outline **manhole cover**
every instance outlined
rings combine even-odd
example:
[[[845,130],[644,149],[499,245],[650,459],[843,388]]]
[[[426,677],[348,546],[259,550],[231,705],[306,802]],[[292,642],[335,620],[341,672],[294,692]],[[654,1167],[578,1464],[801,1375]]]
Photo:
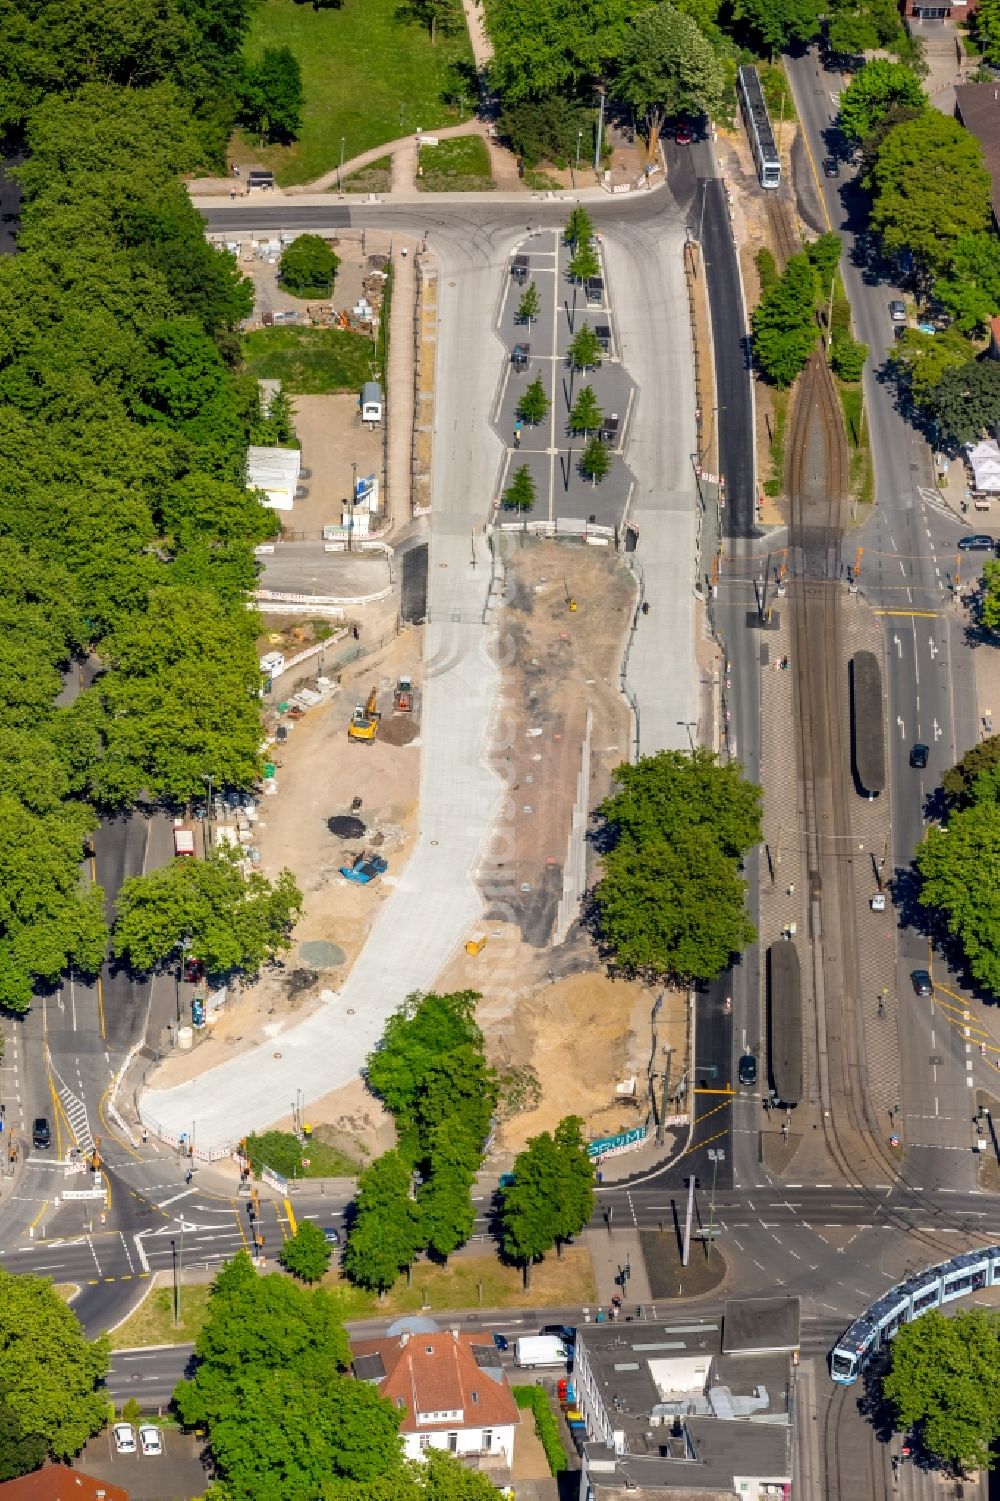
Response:
[[[361,838],[365,831],[365,823],[360,819],[351,815],[340,815],[332,817],[328,820],[328,827],[331,833],[340,838],[350,840]]]
[[[315,969],[322,970],[340,966],[345,963],[346,955],[340,947],[327,940],[304,941],[298,949],[302,961]]]

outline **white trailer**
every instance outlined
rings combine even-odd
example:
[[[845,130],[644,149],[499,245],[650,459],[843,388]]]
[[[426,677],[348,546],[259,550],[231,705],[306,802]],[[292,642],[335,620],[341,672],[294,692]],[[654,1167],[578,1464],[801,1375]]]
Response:
[[[558,1367],[566,1366],[568,1362],[568,1353],[564,1342],[556,1336],[528,1336],[517,1339],[515,1349],[515,1364],[521,1368]]]

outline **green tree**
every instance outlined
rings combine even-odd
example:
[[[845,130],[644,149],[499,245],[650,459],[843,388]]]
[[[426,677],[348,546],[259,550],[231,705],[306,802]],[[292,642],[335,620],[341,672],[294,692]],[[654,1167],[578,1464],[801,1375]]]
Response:
[[[733,13],[735,20],[742,23],[750,38],[772,57],[775,52],[784,50],[794,43],[806,42],[818,35],[820,8],[817,0],[777,0],[776,4],[768,0],[737,0]]]
[[[262,1169],[266,1167],[290,1180],[302,1175],[303,1146],[298,1137],[290,1132],[271,1130],[260,1133],[253,1133],[245,1138],[245,1154],[256,1177],[260,1177]]]
[[[392,1287],[401,1272],[412,1264],[423,1244],[418,1205],[411,1196],[411,1170],[399,1151],[393,1150],[376,1159],[359,1176],[354,1211],[343,1256],[343,1273],[357,1285],[383,1293]]]
[[[580,472],[585,478],[590,479],[594,486],[605,477],[611,467],[611,456],[607,447],[597,436],[588,441],[579,461]]]
[[[904,1432],[915,1429],[924,1447],[944,1463],[966,1469],[987,1469],[992,1462],[991,1448],[1000,1433],[1000,1329],[995,1312],[977,1309],[946,1317],[934,1309],[899,1330],[891,1345],[891,1368],[882,1383],[883,1394],[894,1406],[896,1426]]]
[[[831,282],[838,269],[842,253],[842,240],[837,232],[829,232],[821,235],[806,247],[806,256],[813,267],[817,279],[819,295],[824,299],[828,297]]]
[[[1000,63],[1000,0],[981,0],[972,19],[977,39],[985,62],[995,67]]]
[[[986,629],[995,631],[1000,628],[1000,563],[994,560],[986,563],[983,570],[983,593],[980,611],[980,620]]]
[[[121,1411],[121,1417],[123,1421],[129,1423],[134,1427],[138,1426],[142,1419],[142,1411],[138,1402],[135,1397],[130,1397],[123,1405]]]
[[[745,883],[738,873],[743,857],[760,838],[761,790],[746,781],[738,762],[720,766],[711,752],[700,748],[690,755],[677,751],[663,752],[615,770],[619,789],[601,805],[600,812],[611,846],[604,858],[604,872],[594,896],[604,938],[625,969],[701,980],[713,978],[735,953],[754,940],[754,930],[745,914]]]
[[[213,849],[205,860],[181,858],[146,874],[127,878],[120,887],[113,936],[115,953],[137,971],[147,973],[175,958],[184,939],[211,975],[222,975],[236,971],[256,973],[263,964],[291,947],[290,933],[301,911],[302,897],[289,870],[282,871],[273,884],[257,870],[244,877],[237,857],[226,845]]]
[[[260,60],[246,70],[241,107],[244,123],[256,132],[261,146],[268,142],[288,143],[296,138],[301,127],[303,91],[300,65],[289,47],[266,48]]]
[[[427,28],[432,47],[436,44],[438,31],[444,34],[453,34],[465,28],[463,12],[458,0],[405,0],[397,9],[397,15],[402,19],[412,20]]]
[[[578,101],[559,95],[552,95],[547,97],[522,101],[513,105],[504,104],[498,118],[498,133],[524,161],[526,167],[533,168],[546,159],[559,167],[575,162],[578,144],[581,151],[581,162],[593,159],[594,113]]]
[[[982,333],[1000,308],[1000,241],[994,233],[963,235],[956,243],[951,263],[944,274],[935,279],[933,296],[955,318],[958,329],[975,336]]]
[[[751,318],[756,363],[771,382],[780,387],[787,387],[803,369],[818,340],[819,332],[815,316],[816,276],[808,255],[791,256],[781,277],[761,299]]]
[[[281,1501],[290,1495],[319,1495],[331,1480],[366,1484],[397,1469],[402,1461],[397,1431],[401,1415],[370,1386],[342,1374],[349,1360],[349,1349],[333,1297],[323,1290],[307,1291],[285,1276],[258,1276],[243,1252],[218,1275],[210,1297],[209,1315],[195,1345],[198,1363],[194,1377],[178,1384],[174,1403],[185,1426],[206,1425],[216,1469],[232,1501]]]
[[[471,1190],[481,1158],[481,1141],[475,1141],[448,1121],[435,1128],[428,1152],[428,1175],[417,1191],[417,1204],[423,1241],[433,1256],[443,1261],[467,1241],[475,1225],[475,1210],[471,1200]]]
[[[588,1153],[584,1133],[584,1120],[575,1116],[567,1116],[560,1121],[553,1134],[558,1161],[559,1181],[556,1210],[556,1253],[561,1255],[563,1244],[581,1232],[590,1221],[594,1207],[594,1187],[595,1171],[593,1161]]]
[[[579,240],[569,263],[568,271],[571,278],[580,283],[600,274],[600,263],[592,241]]]
[[[993,431],[1000,417],[1000,363],[987,358],[946,369],[928,397],[928,405],[944,441],[962,444],[974,441]]]
[[[250,442],[263,446],[300,447],[294,428],[294,409],[289,398],[282,390],[271,397],[266,414],[262,411],[255,413],[250,435]],[[273,535],[275,520],[272,513],[269,519]]]
[[[577,205],[572,210],[563,231],[564,241],[575,249],[580,246],[592,243],[594,235],[594,228],[592,220],[586,209],[581,205]]]
[[[890,352],[890,363],[897,375],[907,386],[916,405],[928,409],[942,376],[950,369],[966,365],[970,355],[970,346],[967,339],[951,328],[937,335],[906,327]]]
[[[839,98],[839,123],[845,134],[852,140],[864,142],[892,111],[901,106],[910,110],[923,111],[927,106],[927,100],[918,77],[911,68],[901,63],[882,59],[875,59],[867,63],[856,73]]]
[[[77,1454],[90,1436],[100,1430],[107,1418],[106,1395],[97,1389],[110,1367],[107,1337],[88,1343],[76,1315],[54,1291],[51,1280],[0,1272],[0,1402],[13,1428],[0,1421],[0,1463],[8,1472],[6,1478],[36,1467],[38,1452],[64,1462]]]
[[[332,292],[336,271],[340,263],[339,258],[321,236],[314,234],[303,234],[297,236],[282,252],[278,279],[284,289],[299,297],[328,297]]]
[[[278,1259],[284,1268],[301,1281],[309,1283],[319,1282],[329,1267],[332,1252],[322,1231],[311,1220],[302,1220],[293,1236],[283,1243]]]
[[[530,1287],[531,1268],[556,1244],[560,1222],[557,1196],[559,1185],[559,1154],[551,1134],[545,1132],[531,1139],[515,1160],[512,1171],[513,1183],[503,1191],[500,1218],[503,1251],[507,1259],[522,1267],[525,1290]]]
[[[574,335],[568,350],[568,360],[574,369],[583,371],[600,366],[602,353],[600,341],[590,324],[585,321]]]
[[[522,465],[514,472],[510,484],[503,494],[502,503],[505,508],[525,513],[532,509],[536,500],[536,486],[528,465]]]
[[[489,80],[508,108],[562,94],[571,98],[581,84],[603,77],[620,54],[625,28],[633,7],[627,0],[512,0],[485,0],[484,15],[494,54],[489,70]]]
[[[536,425],[542,421],[548,412],[550,404],[539,373],[527,387],[518,402],[517,415],[523,421]]]
[[[570,414],[569,424],[572,432],[588,434],[599,429],[603,422],[603,413],[593,389],[588,383],[580,388]]]
[[[538,317],[540,306],[540,297],[535,282],[531,281],[524,290],[519,301],[516,317],[519,322],[528,324],[529,328],[532,320]]]
[[[844,10],[836,13],[830,20],[827,31],[827,37],[830,50],[838,56],[850,58],[862,57],[867,51],[876,49],[878,42],[878,34],[871,17],[863,13]]]
[[[931,108],[902,122],[890,129],[878,150],[866,179],[873,196],[870,224],[892,255],[910,250],[925,272],[935,275],[948,267],[963,236],[985,231],[991,216],[991,182],[978,141],[954,119]]]
[[[942,779],[942,789],[953,804],[964,806],[978,800],[975,794],[976,783],[981,776],[995,773],[1000,765],[1000,736],[990,736],[972,746],[959,762],[945,773]]]
[[[369,1057],[366,1068],[367,1083],[395,1118],[400,1141],[407,1154],[415,1159],[420,1150],[420,1110],[426,1079],[446,1056],[472,1048],[482,1056],[484,1044],[483,1036],[475,1020],[475,1008],[480,996],[472,990],[442,995],[432,993],[409,996],[388,1022],[380,1045]],[[496,1087],[493,1083],[488,1110],[496,1096]]]
[[[952,812],[946,829],[931,826],[916,852],[915,861],[921,880],[919,903],[938,912],[952,937],[960,944],[974,979],[995,992],[1000,988],[1000,924],[997,920],[1000,887],[993,874],[1000,866],[1000,806],[995,800],[978,802]],[[976,873],[974,881],[969,879],[970,870]]]
[[[831,350],[831,363],[835,373],[845,382],[856,382],[861,379],[869,351],[868,345],[848,335],[834,335]]]
[[[663,118],[682,114],[715,115],[721,108],[726,82],[723,66],[710,42],[705,37],[694,19],[667,2],[640,11],[629,25],[619,67],[617,92],[647,123],[649,155],[656,153]]]

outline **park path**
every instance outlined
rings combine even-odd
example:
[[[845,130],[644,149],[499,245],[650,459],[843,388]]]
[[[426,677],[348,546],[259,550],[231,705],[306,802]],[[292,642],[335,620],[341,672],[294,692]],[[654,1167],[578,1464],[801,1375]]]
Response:
[[[415,415],[415,326],[417,291],[416,260],[417,242],[404,236],[394,248],[392,271],[387,388],[390,398],[387,404],[388,430],[387,472],[388,498],[393,530],[397,531],[411,520],[411,461]]]

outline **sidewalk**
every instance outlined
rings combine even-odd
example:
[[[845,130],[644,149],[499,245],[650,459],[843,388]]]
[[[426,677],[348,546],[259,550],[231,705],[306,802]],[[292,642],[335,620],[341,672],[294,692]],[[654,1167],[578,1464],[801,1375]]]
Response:
[[[598,1297],[598,1311],[609,1307],[614,1296],[621,1296],[626,1304],[652,1302],[652,1300],[638,1228],[617,1228],[613,1226],[611,1230],[587,1230],[580,1238],[590,1252]],[[616,1279],[626,1264],[631,1268],[624,1295]]]

